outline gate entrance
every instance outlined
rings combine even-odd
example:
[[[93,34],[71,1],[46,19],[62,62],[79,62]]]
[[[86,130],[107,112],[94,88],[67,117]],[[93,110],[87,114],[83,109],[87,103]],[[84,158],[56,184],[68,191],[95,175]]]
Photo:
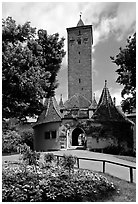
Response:
[[[81,140],[80,135],[85,133],[84,132],[81,128],[75,128],[72,133],[72,146],[77,146],[81,145],[79,140],[80,138]]]

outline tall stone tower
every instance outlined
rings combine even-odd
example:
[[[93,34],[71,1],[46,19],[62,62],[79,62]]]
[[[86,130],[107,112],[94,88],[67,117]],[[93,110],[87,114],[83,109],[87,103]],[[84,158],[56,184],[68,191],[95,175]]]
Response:
[[[80,19],[76,27],[67,28],[68,38],[68,99],[77,93],[85,96],[88,100],[92,101],[92,48],[93,40],[92,29],[92,25],[84,25],[83,21],[81,20],[81,16],[80,14]]]

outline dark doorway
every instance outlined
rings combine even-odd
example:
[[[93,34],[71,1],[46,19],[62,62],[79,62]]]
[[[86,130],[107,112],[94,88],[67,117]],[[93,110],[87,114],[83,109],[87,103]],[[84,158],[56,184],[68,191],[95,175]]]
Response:
[[[84,133],[82,129],[78,128],[75,128],[72,133],[72,146],[78,146],[79,145],[78,142],[78,138],[81,133]]]

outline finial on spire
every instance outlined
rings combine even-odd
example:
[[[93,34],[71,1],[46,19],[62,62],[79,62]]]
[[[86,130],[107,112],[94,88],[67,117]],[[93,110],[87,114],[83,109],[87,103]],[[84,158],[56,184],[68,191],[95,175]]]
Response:
[[[105,80],[105,87],[107,87],[107,80]]]
[[[82,12],[80,12],[80,20],[81,18]]]

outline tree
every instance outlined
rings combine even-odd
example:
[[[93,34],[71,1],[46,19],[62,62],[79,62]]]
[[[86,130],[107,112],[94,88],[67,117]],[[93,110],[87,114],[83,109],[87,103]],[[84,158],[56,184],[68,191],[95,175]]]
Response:
[[[120,51],[118,55],[115,56],[117,57],[110,57],[113,63],[120,67],[115,71],[119,74],[117,75],[119,75],[116,81],[118,83],[124,85],[124,87],[121,93],[122,97],[127,96],[127,98],[123,100],[121,105],[122,105],[123,110],[126,111],[131,112],[134,107],[135,109],[136,105],[136,33],[135,33],[127,39],[127,44],[125,48],[124,49],[120,48]]]
[[[23,118],[26,116],[32,116],[36,114],[39,114],[43,107],[39,100],[45,97],[47,98],[54,95],[55,90],[58,85],[56,78],[58,72],[60,68],[62,60],[65,54],[65,52],[63,48],[64,44],[64,38],[59,39],[59,34],[48,35],[46,30],[40,30],[36,31],[36,28],[32,28],[29,21],[22,25],[16,25],[16,21],[11,18],[13,17],[9,17],[2,22],[2,86],[3,84],[2,92],[3,118],[7,118],[14,117]]]

